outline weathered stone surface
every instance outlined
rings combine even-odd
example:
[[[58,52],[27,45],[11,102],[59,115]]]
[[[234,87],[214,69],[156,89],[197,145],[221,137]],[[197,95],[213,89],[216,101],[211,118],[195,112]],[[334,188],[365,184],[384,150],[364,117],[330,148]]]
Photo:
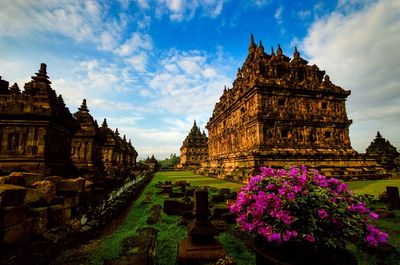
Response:
[[[177,261],[179,265],[200,264],[212,264],[216,262],[219,258],[223,257],[226,253],[222,246],[220,242],[216,240],[207,244],[196,244],[191,241],[189,237],[187,237],[180,241],[178,247],[178,254]]]
[[[372,210],[379,215],[379,218],[394,218],[395,216],[395,212],[393,211],[382,208],[380,208]]]
[[[134,237],[130,237],[126,238],[123,242],[123,255],[109,264],[113,265],[126,265],[137,264],[156,265],[157,243],[156,238],[157,230],[151,227],[147,227],[140,230],[138,236]]]
[[[162,213],[162,209],[161,205],[157,204],[153,204],[149,210],[149,215],[147,219],[147,223],[150,224],[152,224],[161,223]]]
[[[172,185],[165,185],[161,187],[162,189],[162,193],[167,194],[173,193],[172,192]]]
[[[216,203],[220,203],[225,201],[226,198],[224,194],[215,194],[217,195],[212,195],[212,202]]]
[[[18,245],[25,244],[29,241],[32,224],[32,219],[25,219],[22,223],[9,227],[3,230],[3,236],[2,240],[3,244],[10,245]]]
[[[0,208],[8,206],[17,206],[23,204],[26,195],[27,189],[22,187],[9,184],[0,184]]]
[[[64,208],[62,205],[53,205],[48,207],[48,227],[52,227],[51,228],[60,226],[64,224],[66,219],[65,217],[65,213]]]
[[[183,200],[173,199],[165,199],[164,202],[164,211],[166,214],[173,215],[179,215],[188,208],[188,206]]]
[[[63,178],[61,176],[57,176],[53,175],[54,176],[46,176],[44,180],[53,182],[56,185],[60,183]]]
[[[387,198],[388,206],[391,209],[400,209],[400,201],[399,192],[399,188],[395,186],[387,186],[386,189]]]
[[[32,226],[32,234],[35,235],[40,235],[46,232],[47,230],[48,218],[47,220],[48,212],[48,208],[46,207],[38,207],[40,208],[35,208],[31,209],[32,219],[33,217]]]
[[[40,181],[33,184],[33,187],[40,193],[40,197],[47,201],[49,203],[53,200],[56,195],[56,187],[54,183],[50,181],[46,180],[47,181]]]
[[[57,190],[72,191],[83,192],[85,184],[85,179],[81,178],[76,178],[74,179],[63,179],[57,186]]]
[[[28,211],[28,207],[23,205],[21,206],[17,206],[3,207],[0,212],[0,228],[5,228],[19,224],[24,222],[26,218]]]
[[[27,192],[25,199],[25,203],[31,205],[35,205],[40,203],[42,199],[41,197],[41,193],[38,190],[29,188],[28,187]]]
[[[65,208],[71,208],[77,206],[79,203],[79,196],[76,196],[72,197],[68,197],[64,199],[63,203],[62,203]]]
[[[31,186],[36,182],[41,181],[44,179],[44,175],[43,174],[27,172],[11,172],[9,176],[9,183],[15,185],[27,186]]]

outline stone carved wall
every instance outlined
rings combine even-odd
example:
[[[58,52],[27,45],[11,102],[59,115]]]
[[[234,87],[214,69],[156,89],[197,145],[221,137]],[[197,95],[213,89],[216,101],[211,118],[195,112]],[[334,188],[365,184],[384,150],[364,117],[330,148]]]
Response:
[[[222,95],[216,104],[212,115],[206,127],[209,133],[208,146],[209,161],[203,164],[203,171],[212,175],[225,174],[239,174],[241,178],[261,165],[285,166],[289,164],[306,164],[324,171],[329,174],[355,175],[351,172],[367,171],[372,174],[375,165],[371,160],[358,158],[358,154],[351,146],[349,135],[349,127],[353,121],[348,119],[345,106],[346,99],[351,93],[332,83],[327,75],[315,65],[310,65],[301,57],[296,47],[292,59],[284,55],[279,45],[275,54],[273,47],[270,54],[265,53],[262,43],[256,46],[252,35],[248,55],[242,67],[238,69],[237,76],[231,88],[225,88]]]

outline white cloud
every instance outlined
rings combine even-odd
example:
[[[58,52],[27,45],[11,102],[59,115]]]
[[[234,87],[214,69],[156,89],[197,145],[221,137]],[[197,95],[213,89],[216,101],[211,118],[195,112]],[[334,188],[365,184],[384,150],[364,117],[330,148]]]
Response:
[[[124,60],[137,71],[141,73],[146,72],[146,66],[148,61],[148,57],[146,53],[142,52],[141,51],[138,55],[132,56],[129,57]]]
[[[216,17],[221,14],[223,9],[223,5],[226,0],[205,0],[201,1],[197,0],[186,0],[188,1],[180,0],[155,0],[156,10],[155,12],[158,17],[162,17],[166,13],[172,21],[178,22],[191,20],[197,12],[201,12],[202,15],[206,17]]]
[[[371,139],[366,139],[360,136],[364,134],[360,131],[369,124],[373,135],[378,130],[377,126],[382,126],[392,132],[397,131],[396,135],[387,135],[387,139],[400,142],[398,131],[400,131],[400,111],[399,107],[400,97],[398,81],[400,74],[400,56],[398,45],[400,41],[400,1],[386,0],[365,6],[348,14],[348,9],[342,12],[339,10],[322,19],[318,20],[310,27],[307,35],[302,44],[302,48],[306,53],[312,62],[326,70],[332,81],[346,89],[352,89],[352,94],[348,97],[347,106],[349,117],[355,120],[350,129],[354,147],[359,150],[364,151]]]
[[[148,75],[150,76],[146,81],[149,88],[156,95],[150,104],[155,107],[163,109],[169,113],[186,117],[190,114],[190,119],[195,119],[203,121],[207,121],[211,114],[213,106],[217,101],[222,92],[224,86],[231,83],[231,79],[226,76],[227,68],[223,63],[219,61],[221,58],[214,60],[210,59],[207,54],[199,51],[182,52],[175,50],[170,50],[161,61],[160,68],[154,73]],[[226,58],[225,63],[229,60]]]
[[[298,17],[302,20],[304,20],[310,17],[311,15],[311,10],[301,10],[297,12]]]
[[[254,0],[248,1],[249,0],[245,1],[245,4],[249,6],[262,7],[263,7],[273,2],[271,1],[273,0]]]
[[[280,24],[284,21],[282,19],[282,15],[283,7],[281,6],[279,6],[275,11],[274,15],[275,19],[279,25]]]
[[[120,46],[115,50],[115,53],[121,56],[128,56],[139,50],[144,49],[148,50],[152,48],[152,41],[150,35],[146,34],[142,34],[138,32],[134,32],[131,38],[127,40]]]

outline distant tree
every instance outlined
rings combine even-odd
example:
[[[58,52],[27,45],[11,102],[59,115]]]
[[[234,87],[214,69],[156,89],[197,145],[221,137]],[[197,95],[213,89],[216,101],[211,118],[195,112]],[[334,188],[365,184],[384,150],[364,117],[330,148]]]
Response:
[[[180,161],[180,157],[175,154],[170,154],[170,157],[160,161],[158,162],[161,164],[162,168],[167,169],[167,168],[171,169],[178,165]]]
[[[366,150],[366,155],[375,159],[381,165],[388,170],[392,170],[393,169],[398,170],[399,166],[399,156],[400,154],[394,146],[390,144],[390,142],[384,138],[382,136],[378,130],[375,139],[371,142],[370,146]]]

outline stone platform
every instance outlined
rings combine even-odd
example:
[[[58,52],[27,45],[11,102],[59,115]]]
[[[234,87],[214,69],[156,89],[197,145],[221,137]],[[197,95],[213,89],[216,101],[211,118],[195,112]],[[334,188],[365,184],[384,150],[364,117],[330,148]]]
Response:
[[[215,239],[211,242],[207,244],[196,244],[192,242],[190,237],[187,237],[179,242],[178,249],[178,255],[177,260],[179,265],[190,265],[209,264],[211,260],[215,262],[226,254],[224,249],[219,241]]]

